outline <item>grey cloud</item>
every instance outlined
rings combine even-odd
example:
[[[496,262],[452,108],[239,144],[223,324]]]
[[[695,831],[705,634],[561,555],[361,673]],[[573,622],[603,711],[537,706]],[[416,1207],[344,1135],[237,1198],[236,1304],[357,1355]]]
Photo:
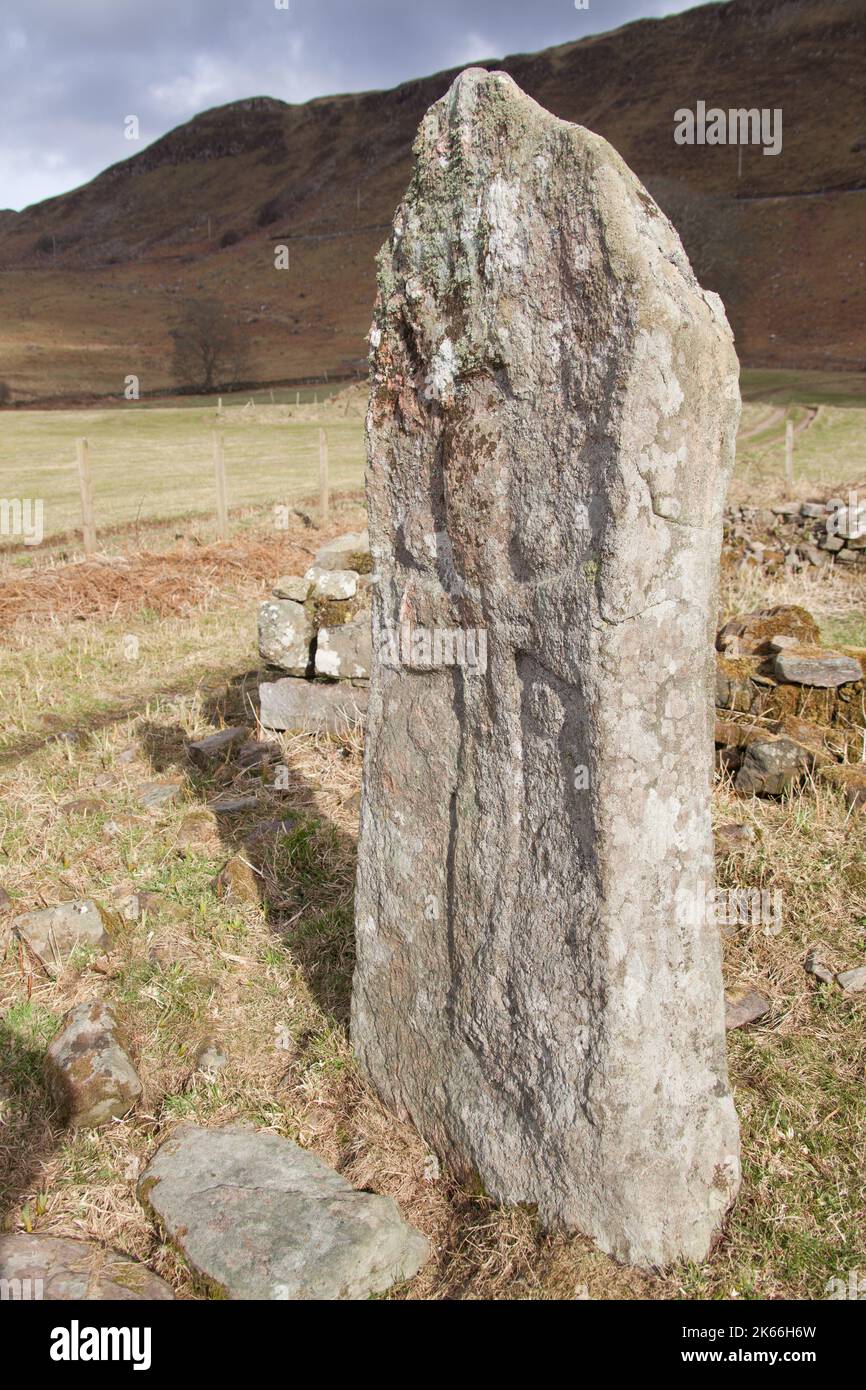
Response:
[[[0,22],[0,207],[19,207],[73,188],[112,163],[128,157],[199,111],[247,96],[266,94],[294,103],[334,92],[382,87],[475,60],[534,50],[612,28],[639,17],[659,16],[690,7],[682,0],[591,0],[587,10],[577,10],[572,0],[289,0],[290,9],[278,9],[272,0],[23,0],[5,0]],[[139,117],[141,140],[135,144],[124,137],[124,117]]]

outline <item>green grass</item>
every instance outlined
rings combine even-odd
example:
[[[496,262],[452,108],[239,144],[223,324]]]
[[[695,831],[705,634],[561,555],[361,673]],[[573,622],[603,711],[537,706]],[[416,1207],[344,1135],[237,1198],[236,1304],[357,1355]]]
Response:
[[[299,415],[310,415],[314,391],[322,405],[319,419],[268,419],[269,390],[223,397],[223,415],[217,420],[216,397],[188,397],[173,404],[142,402],[109,409],[0,412],[0,497],[43,498],[45,537],[78,530],[81,520],[76,454],[77,437],[89,441],[97,530],[190,515],[214,516],[213,436],[216,429],[223,436],[229,507],[234,510],[297,501],[318,491],[319,427],[327,429],[331,489],[357,487],[362,483],[364,464],[363,420],[357,415],[346,418],[325,400],[335,387],[302,388]],[[809,417],[808,407],[821,406],[817,420],[795,437],[795,479],[819,484],[863,481],[866,471],[866,376],[744,370],[742,376],[744,408],[736,476],[753,484],[773,482],[784,493],[784,409],[790,409],[796,424]],[[296,392],[290,388],[275,388],[275,403],[294,407]],[[257,419],[243,409],[250,398],[256,400]],[[35,552],[22,550],[22,563]]]
[[[44,531],[47,538],[81,527],[81,512],[75,441],[84,436],[89,442],[96,526],[104,528],[142,521],[216,512],[212,438],[217,429],[223,438],[229,509],[293,502],[318,490],[320,424],[328,433],[330,488],[358,487],[363,477],[363,423],[360,418],[344,418],[324,407],[319,421],[291,419],[239,423],[241,405],[225,402],[219,421],[214,407],[193,404],[76,411],[7,411],[0,414],[0,497],[44,499]]]

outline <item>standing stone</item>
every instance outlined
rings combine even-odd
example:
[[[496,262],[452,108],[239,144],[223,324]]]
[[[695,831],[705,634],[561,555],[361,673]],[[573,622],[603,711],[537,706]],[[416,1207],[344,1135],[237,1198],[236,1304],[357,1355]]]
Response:
[[[618,1258],[647,1266],[703,1256],[739,1184],[738,1125],[727,1081],[719,935],[702,904],[713,900],[711,664],[721,520],[739,416],[738,365],[720,299],[698,286],[675,231],[611,146],[595,134],[552,117],[500,73],[467,70],[422,121],[412,182],[380,261],[368,430],[370,540],[378,581],[373,591],[374,652],[360,830],[352,1033],[359,1060],[383,1098],[465,1177],[473,1173],[498,1201],[535,1203],[546,1227],[583,1230]],[[408,625],[421,642],[434,631],[486,632],[485,664],[395,662],[393,634]]]

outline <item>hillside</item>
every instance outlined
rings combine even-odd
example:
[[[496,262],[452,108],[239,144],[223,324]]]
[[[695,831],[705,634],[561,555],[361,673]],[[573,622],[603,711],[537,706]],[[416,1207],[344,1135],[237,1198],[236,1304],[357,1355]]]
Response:
[[[248,333],[251,378],[278,381],[363,370],[374,285],[374,258],[408,180],[412,140],[422,114],[453,80],[453,70],[381,92],[323,98],[296,107],[262,96],[205,112],[81,188],[16,213],[0,212],[0,374],[21,401],[120,393],[126,373],[137,373],[145,393],[170,386],[168,330],[185,295],[214,295],[226,303]],[[866,13],[863,0],[731,0],[532,54],[492,60],[548,109],[597,131],[611,141],[677,223],[701,281],[723,294],[744,364],[811,369],[858,369],[866,362],[866,285],[863,248],[866,225],[866,91],[862,76]],[[675,144],[674,111],[700,100],[716,106],[782,108],[784,145],[778,157],[765,157],[759,147],[735,148]],[[290,271],[274,270],[273,246],[284,241],[290,248]]]

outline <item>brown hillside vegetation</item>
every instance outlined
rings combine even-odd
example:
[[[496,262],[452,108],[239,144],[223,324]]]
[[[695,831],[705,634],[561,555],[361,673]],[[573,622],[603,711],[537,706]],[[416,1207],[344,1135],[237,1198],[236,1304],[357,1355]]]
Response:
[[[8,379],[19,401],[122,392],[124,375],[137,373],[144,393],[171,385],[169,332],[187,296],[213,296],[228,305],[247,335],[250,379],[283,381],[321,373],[351,375],[363,367],[374,285],[374,257],[408,181],[412,140],[423,112],[449,87],[453,70],[384,91],[332,97],[294,106],[262,96],[206,112],[76,191],[0,218],[0,378]],[[744,364],[852,370],[866,361],[866,282],[863,271],[866,216],[866,97],[862,67],[866,28],[864,0],[730,0],[528,55],[492,60],[546,107],[609,138],[674,219],[703,283],[724,296]],[[674,111],[701,101],[720,108],[782,108],[784,143],[779,156],[765,156],[759,147],[735,148],[674,143]],[[274,270],[274,245],[290,248],[290,270]]]

